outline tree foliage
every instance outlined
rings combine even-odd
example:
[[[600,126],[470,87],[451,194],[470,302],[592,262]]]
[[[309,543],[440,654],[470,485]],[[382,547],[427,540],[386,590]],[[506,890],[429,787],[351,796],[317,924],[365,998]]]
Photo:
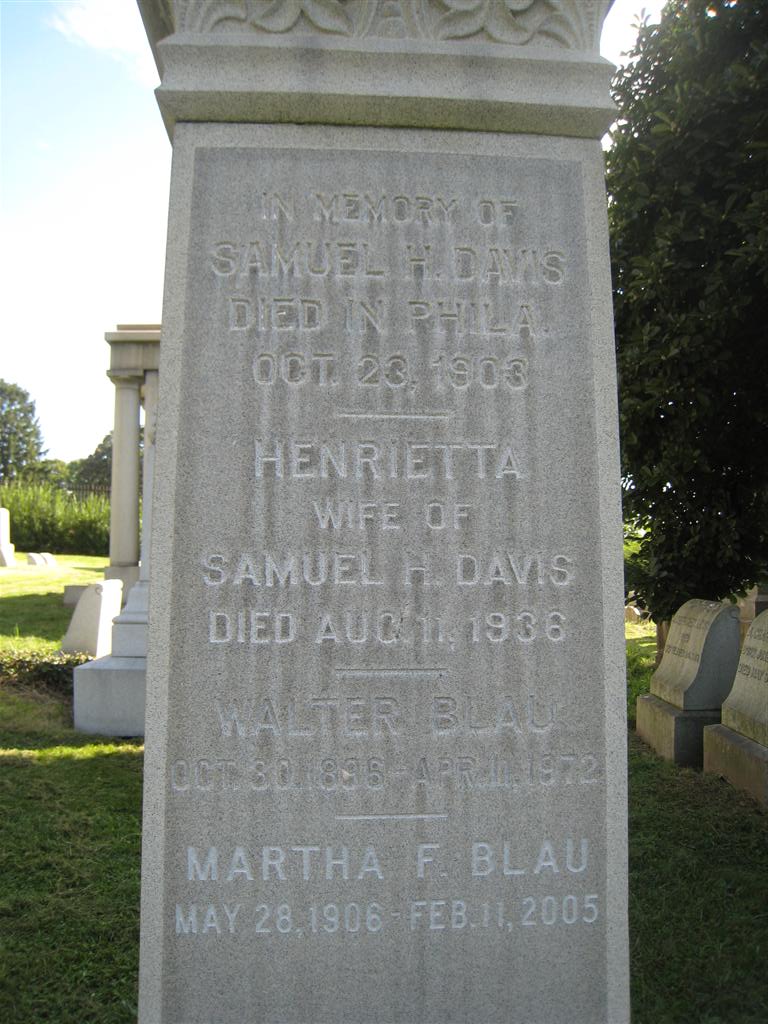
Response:
[[[626,521],[648,531],[640,541],[631,583],[657,619],[666,618],[688,597],[724,598],[768,576],[768,338],[768,0],[670,0],[658,26],[642,26],[631,62],[614,78],[614,97],[621,111],[607,159],[618,358]]]
[[[110,431],[103,439],[89,456],[69,463],[69,478],[70,486],[76,488],[100,490],[108,491],[111,485],[112,454],[112,435]]]
[[[69,464],[59,459],[43,459],[27,467],[22,474],[24,484],[47,484],[54,487],[65,489],[69,483]]]
[[[24,473],[25,469],[38,463],[44,453],[41,430],[36,415],[35,404],[25,390],[15,384],[0,380],[0,483],[14,480]]]

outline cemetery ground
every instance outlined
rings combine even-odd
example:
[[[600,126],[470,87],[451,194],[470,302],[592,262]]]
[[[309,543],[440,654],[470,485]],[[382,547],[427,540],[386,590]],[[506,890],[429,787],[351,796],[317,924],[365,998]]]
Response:
[[[20,564],[0,577],[0,986],[0,1019],[7,1024],[128,1024],[136,1019],[141,816],[142,744],[136,740],[119,741],[80,734],[71,727],[71,667],[78,657],[54,655],[71,615],[61,602],[64,583],[87,583],[100,578],[105,559],[59,555],[56,569],[28,567]],[[768,815],[721,780],[662,762],[630,730],[630,925],[633,1024],[764,1024],[768,1013]],[[647,690],[655,656],[655,639],[650,626],[627,626],[628,712],[632,727],[636,697]]]

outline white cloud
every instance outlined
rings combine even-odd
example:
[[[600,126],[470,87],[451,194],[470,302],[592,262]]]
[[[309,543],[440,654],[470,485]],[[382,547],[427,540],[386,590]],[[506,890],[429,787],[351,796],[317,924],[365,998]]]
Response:
[[[117,61],[127,66],[134,78],[144,86],[155,87],[159,81],[155,65],[135,0],[58,0],[47,21],[50,26],[61,33],[70,42],[104,52]]]

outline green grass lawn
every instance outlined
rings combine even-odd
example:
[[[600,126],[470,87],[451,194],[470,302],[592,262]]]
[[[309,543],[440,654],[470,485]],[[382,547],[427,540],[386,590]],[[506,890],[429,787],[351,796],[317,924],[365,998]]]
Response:
[[[627,715],[630,726],[634,727],[636,715],[636,701],[640,694],[649,692],[651,675],[654,669],[656,653],[656,632],[654,623],[642,623],[625,625],[627,656]]]
[[[0,569],[0,651],[31,652],[52,652],[58,649],[71,617],[72,609],[64,606],[61,600],[65,585],[97,582],[103,578],[104,567],[108,564],[108,559],[94,556],[58,555],[56,567],[33,566],[25,564],[26,555],[17,552],[17,567]]]
[[[127,1024],[136,1020],[142,746],[79,734],[71,728],[71,689],[63,666],[41,674],[30,668],[21,680],[13,676],[14,658],[0,656],[0,927],[0,1021],[4,1024]],[[630,927],[633,1024],[765,1024],[768,1015],[768,816],[721,780],[676,768],[658,759],[630,731]],[[0,622],[6,638],[25,641],[27,651],[55,649],[68,620],[54,607],[68,573],[49,579],[45,569],[35,580],[47,590],[42,602],[45,631],[39,642],[18,598],[36,593],[24,568],[12,571],[14,592],[0,600]],[[647,689],[656,649],[652,627],[628,627],[629,705]],[[93,572],[95,559],[71,559],[72,575]]]

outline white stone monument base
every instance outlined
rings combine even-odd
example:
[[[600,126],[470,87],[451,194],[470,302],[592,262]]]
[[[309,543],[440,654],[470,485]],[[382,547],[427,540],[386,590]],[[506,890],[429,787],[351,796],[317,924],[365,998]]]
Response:
[[[754,741],[721,724],[717,724],[704,728],[703,741],[703,767],[705,772],[716,774],[724,778],[733,786],[747,793],[755,799],[764,807],[768,808],[768,747]]]
[[[140,569],[138,565],[116,566],[109,566],[104,569],[104,578],[107,580],[118,579],[122,581],[123,585],[123,602],[125,603],[130,590],[139,578]]]
[[[74,674],[74,727],[83,732],[114,736],[143,736],[145,721],[146,659],[111,656],[76,667]]]
[[[112,628],[112,654],[119,657],[132,659],[139,658],[145,659],[148,647],[148,582],[140,579],[132,587],[127,601],[122,611],[114,620]]]
[[[8,544],[6,545],[0,545],[0,567],[14,567],[16,564],[15,549],[14,545]]]
[[[703,760],[703,736],[705,727],[720,724],[721,710],[683,710],[651,694],[646,694],[637,699],[636,730],[639,736],[661,757],[681,767],[690,767],[701,771]]]

